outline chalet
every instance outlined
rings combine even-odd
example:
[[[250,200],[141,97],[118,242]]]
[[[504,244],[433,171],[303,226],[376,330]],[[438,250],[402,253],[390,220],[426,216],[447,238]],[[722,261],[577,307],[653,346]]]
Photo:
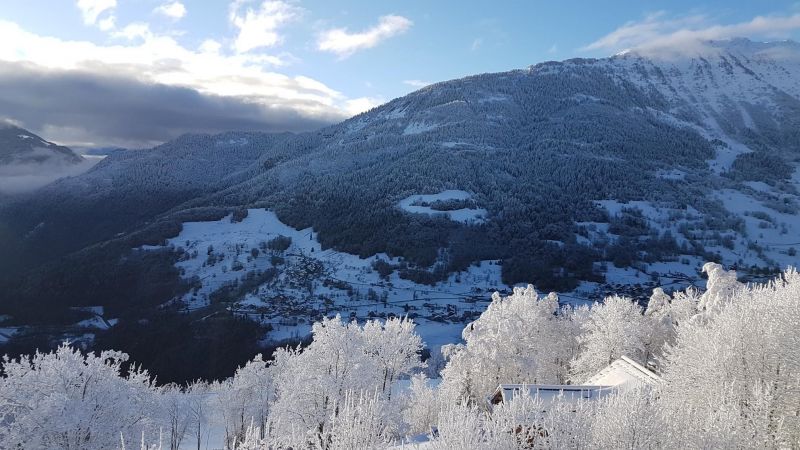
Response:
[[[656,385],[661,382],[661,378],[640,364],[625,356],[623,356],[603,369],[580,385],[507,384],[502,384],[487,398],[490,408],[497,404],[507,402],[520,395],[525,395],[538,398],[546,404],[558,399],[572,401],[583,401],[596,400],[612,393],[629,391]]]

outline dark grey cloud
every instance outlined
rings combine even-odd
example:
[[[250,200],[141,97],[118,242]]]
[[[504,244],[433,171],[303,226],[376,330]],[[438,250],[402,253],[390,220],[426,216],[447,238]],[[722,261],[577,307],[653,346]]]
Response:
[[[184,133],[211,133],[234,130],[277,132],[282,131],[304,131],[316,129],[343,118],[332,113],[322,117],[312,117],[300,112],[305,107],[318,109],[319,104],[276,98],[273,106],[265,107],[245,99],[204,94],[193,89],[142,82],[129,75],[116,75],[108,71],[85,71],[49,70],[27,63],[0,62],[0,117],[6,117],[41,135],[46,139],[69,144],[92,143],[99,145],[148,146],[175,138]]]

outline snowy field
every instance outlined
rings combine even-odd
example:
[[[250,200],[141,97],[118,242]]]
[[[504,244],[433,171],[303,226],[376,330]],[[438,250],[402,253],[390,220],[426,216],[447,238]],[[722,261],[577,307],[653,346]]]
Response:
[[[748,267],[752,266],[763,267],[776,266],[784,270],[787,266],[797,267],[800,260],[791,249],[800,249],[800,216],[790,213],[781,212],[766,205],[762,198],[781,198],[786,196],[776,192],[771,186],[761,182],[746,182],[745,186],[750,189],[749,193],[728,189],[714,191],[711,196],[721,202],[724,208],[733,216],[741,217],[744,221],[745,228],[743,233],[732,230],[721,233],[730,237],[732,248],[725,247],[709,239],[704,246],[706,250],[721,254],[724,264]],[[607,210],[610,216],[618,216],[623,208],[634,209],[641,211],[649,226],[661,233],[669,230],[679,245],[689,241],[680,229],[687,224],[696,233],[707,233],[710,238],[714,234],[713,230],[699,231],[703,229],[703,215],[691,207],[681,209],[668,205],[642,201],[633,201],[622,203],[615,200],[604,200],[594,202]],[[600,228],[603,224],[594,224],[594,228],[604,231],[608,230]],[[681,255],[678,259],[687,259],[687,255]],[[623,282],[611,278],[609,282]],[[670,269],[677,269],[672,263]],[[654,269],[663,274],[662,270]]]
[[[426,205],[436,202],[455,201],[464,201],[472,199],[472,195],[466,191],[456,190],[446,190],[436,194],[422,195],[412,195],[400,201],[398,205],[403,210],[410,213],[432,215],[445,215],[452,221],[463,223],[482,223],[487,215],[487,210],[480,208],[464,208],[446,211],[438,210]]]
[[[313,229],[296,230],[282,223],[273,212],[260,209],[250,209],[247,217],[240,222],[232,222],[230,216],[217,221],[185,223],[180,234],[169,241],[168,245],[185,250],[185,258],[176,264],[187,280],[198,280],[197,286],[182,299],[192,309],[209,305],[213,293],[225,285],[245,278],[248,273],[275,269],[275,277],[249,291],[232,307],[234,311],[271,326],[269,340],[278,341],[307,335],[314,320],[337,313],[348,319],[366,320],[407,314],[417,322],[419,331],[428,346],[436,347],[459,340],[464,325],[484,310],[492,292],[510,290],[500,279],[500,267],[496,261],[484,261],[433,286],[422,285],[400,278],[396,270],[384,280],[372,267],[378,258],[390,264],[399,264],[399,260],[381,254],[366,258],[329,249],[323,251]],[[291,244],[284,252],[262,251],[265,243],[279,236],[291,237]],[[259,249],[256,256],[252,249]]]
[[[460,341],[462,327],[484,311],[493,291],[509,292],[511,287],[501,282],[501,267],[498,261],[483,261],[432,286],[420,284],[401,278],[397,270],[383,278],[374,267],[378,260],[395,267],[402,262],[381,253],[364,259],[355,255],[322,248],[313,229],[297,230],[281,222],[273,212],[261,209],[250,209],[246,218],[236,223],[229,216],[215,221],[185,223],[180,235],[168,241],[167,245],[183,251],[183,258],[176,264],[183,276],[195,286],[181,299],[189,310],[208,306],[220,292],[245,285],[248,277],[256,280],[235,294],[235,299],[224,300],[232,311],[272,327],[264,341],[276,342],[308,336],[313,321],[339,313],[345,320],[360,320],[406,315],[414,319],[426,345],[436,352],[441,345]],[[611,286],[625,286],[631,296],[649,296],[654,286],[676,289],[692,284],[703,287],[698,271],[703,261],[693,256],[680,256],[677,260],[651,264],[638,268],[618,268],[606,263],[606,284],[583,282],[574,291],[558,293],[562,302],[576,304],[599,300],[611,293]],[[600,201],[610,214],[618,214],[624,207],[641,209],[650,224],[660,230],[672,229],[680,241],[676,223],[670,223],[668,209],[645,202],[620,203],[615,201]],[[412,213],[429,213],[425,207],[413,204],[445,200],[470,200],[470,194],[463,191],[446,191],[433,195],[416,195],[404,199],[400,206]],[[284,251],[271,250],[267,243],[281,236],[292,240]],[[590,238],[608,231],[608,223],[581,223],[591,229]],[[91,326],[102,328],[104,324],[93,320]],[[270,274],[261,279],[258,275]]]

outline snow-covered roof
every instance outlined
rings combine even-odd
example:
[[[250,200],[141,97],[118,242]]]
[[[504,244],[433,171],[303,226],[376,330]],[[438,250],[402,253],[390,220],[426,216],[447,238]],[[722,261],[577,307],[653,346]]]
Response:
[[[661,382],[661,378],[640,364],[625,356],[623,356],[593,376],[586,380],[585,384],[594,384],[612,386],[617,390],[626,390],[659,384]]]
[[[655,385],[661,382],[661,378],[646,368],[627,357],[623,356],[590,378],[583,385],[554,385],[532,384],[500,384],[493,394],[487,399],[491,405],[509,401],[521,394],[539,398],[546,402],[551,402],[557,398],[570,401],[595,400],[611,393],[625,391],[643,387]]]
[[[494,404],[511,401],[515,397],[521,395],[527,395],[533,397],[537,397],[543,401],[550,402],[558,398],[562,400],[573,401],[589,399],[596,399],[613,392],[613,387],[609,386],[595,385],[549,385],[505,384],[501,384],[490,398],[490,403]]]

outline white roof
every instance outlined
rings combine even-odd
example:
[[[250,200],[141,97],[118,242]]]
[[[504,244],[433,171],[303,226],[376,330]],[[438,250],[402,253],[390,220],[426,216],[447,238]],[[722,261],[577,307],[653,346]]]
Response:
[[[515,384],[501,384],[492,397],[496,397],[498,393],[502,396],[502,402],[509,402],[516,396],[523,394],[533,397],[537,397],[546,402],[550,402],[558,398],[565,400],[572,401],[590,399],[597,399],[613,391],[613,388],[609,386],[589,385],[537,385]]]
[[[617,390],[624,391],[658,384],[662,381],[660,377],[638,363],[625,356],[623,356],[587,380],[584,384],[614,386]]]
[[[508,402],[518,395],[522,394],[539,398],[546,402],[551,402],[558,397],[562,400],[574,401],[585,400],[595,400],[614,392],[627,391],[638,388],[659,384],[662,380],[659,376],[627,357],[623,356],[590,378],[582,385],[503,384],[501,384],[489,398],[490,403],[500,395],[500,399],[504,402]]]

